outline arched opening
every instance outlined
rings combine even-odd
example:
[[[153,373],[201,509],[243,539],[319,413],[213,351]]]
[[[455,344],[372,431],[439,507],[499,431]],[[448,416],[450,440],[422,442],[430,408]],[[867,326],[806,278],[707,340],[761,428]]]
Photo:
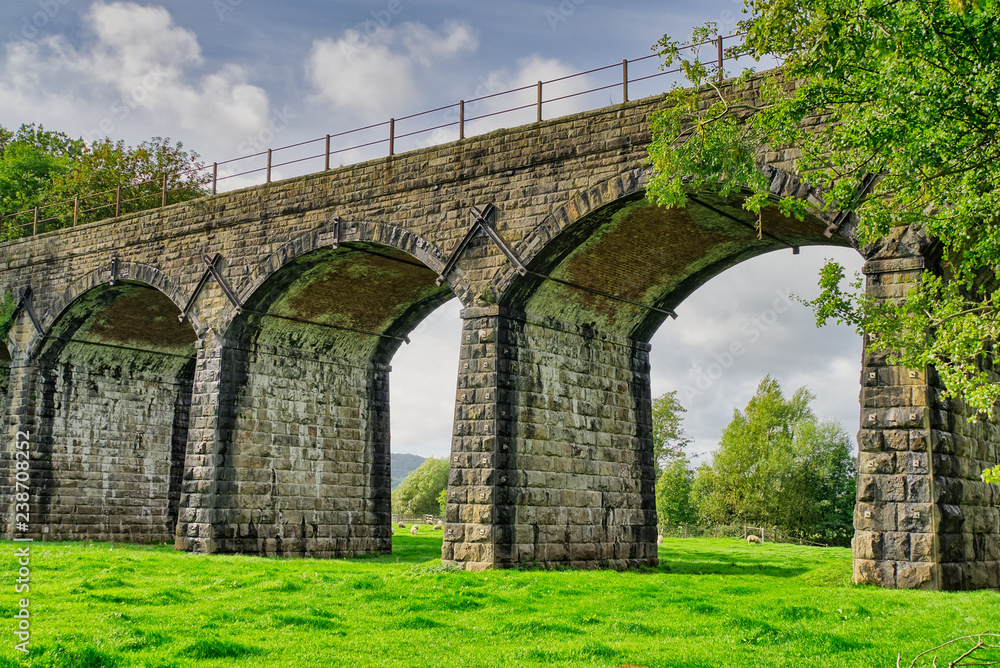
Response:
[[[390,386],[392,398],[391,447],[393,490],[397,489],[407,475],[421,466],[431,466],[425,461],[431,458],[449,462],[455,406],[455,385],[461,334],[460,301],[454,299],[436,308],[408,335],[412,343],[400,347],[393,359]],[[394,499],[393,520],[399,533],[398,521],[423,519],[423,515],[444,516],[438,500],[429,504],[432,493],[410,487],[404,498]]]
[[[390,499],[389,361],[417,323],[454,294],[449,286],[436,284],[438,274],[408,252],[384,244],[357,241],[311,251],[284,264],[255,290],[227,330],[222,369],[214,538],[219,551],[282,556],[340,557],[391,552]]]
[[[828,224],[812,217],[800,222],[769,208],[763,213],[764,235],[758,235],[752,215],[742,210],[739,198],[726,199],[706,193],[696,194],[687,208],[667,210],[648,203],[637,188],[594,207],[553,234],[547,220],[522,244],[528,272],[516,277],[506,276],[496,280],[498,306],[466,320],[467,340],[496,341],[492,354],[497,365],[498,418],[492,455],[496,461],[494,489],[468,484],[449,492],[449,520],[461,525],[449,528],[443,557],[465,562],[467,567],[504,566],[523,562],[566,563],[584,567],[627,567],[656,563],[654,477],[652,453],[649,339],[682,300],[712,277],[746,259],[781,248],[795,249],[809,244],[849,245],[845,239],[823,236]],[[484,443],[456,437],[455,459],[476,459]],[[473,420],[458,420],[455,433],[482,431]],[[466,346],[462,365],[483,363],[471,357],[485,355]]]
[[[33,358],[35,416],[37,423],[37,458],[32,475],[39,485],[36,512],[47,539],[128,541],[141,543],[172,542],[178,518],[194,374],[196,334],[189,323],[178,321],[179,308],[161,292],[142,283],[125,281],[92,289],[75,299],[56,319]]]
[[[683,416],[686,436],[693,441],[686,451],[694,465],[707,462],[735,408],[743,408],[764,376],[770,374],[787,393],[805,385],[815,396],[813,406],[818,417],[839,420],[853,439],[858,428],[858,394],[863,342],[850,326],[831,323],[818,329],[813,312],[796,300],[816,296],[818,269],[827,257],[843,264],[850,277],[861,270],[864,258],[852,248],[804,247],[798,255],[780,250],[749,259],[713,277],[677,306],[678,319],[665,322],[651,338],[651,386],[654,399],[671,390],[687,411]]]

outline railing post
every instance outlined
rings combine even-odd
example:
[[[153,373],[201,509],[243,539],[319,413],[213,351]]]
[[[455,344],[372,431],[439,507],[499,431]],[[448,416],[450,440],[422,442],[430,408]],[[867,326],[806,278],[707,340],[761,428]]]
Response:
[[[724,57],[723,40],[723,36],[719,35],[717,39],[718,55],[718,80],[721,82],[723,79],[723,65]]]
[[[33,236],[37,235],[37,231],[39,219],[39,206],[34,207],[33,231],[32,237]]]
[[[161,208],[166,206],[167,202],[167,183],[168,179],[165,173],[162,178],[161,201]]]
[[[116,194],[115,217],[120,216],[122,195],[122,186],[118,186],[116,190]]]
[[[629,101],[628,94],[628,63],[627,59],[623,59],[622,63],[623,81],[622,83],[623,87],[623,103]]]
[[[217,194],[217,172],[218,162],[213,163],[212,188],[212,193],[213,195]]]
[[[459,104],[459,139],[461,140],[465,138],[464,126],[465,120],[465,101],[461,100]]]
[[[73,221],[72,226],[75,227],[78,222],[79,210],[79,203],[80,199],[77,195],[74,199]]]
[[[394,146],[395,124],[395,119],[391,117],[390,121],[389,144],[389,155],[390,157],[394,155]]]
[[[540,122],[542,121],[542,106],[543,102],[542,81],[538,81],[537,86],[537,121]]]
[[[326,134],[325,141],[325,162],[324,171],[328,171],[330,168],[330,156],[331,142],[331,138],[330,134]]]
[[[272,161],[272,149],[268,148],[267,151],[267,160],[266,179],[266,183],[271,183]]]

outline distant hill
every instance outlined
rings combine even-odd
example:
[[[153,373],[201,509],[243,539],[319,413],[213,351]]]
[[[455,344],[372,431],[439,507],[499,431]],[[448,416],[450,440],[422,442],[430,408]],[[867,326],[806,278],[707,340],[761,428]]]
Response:
[[[398,454],[392,452],[390,456],[391,470],[391,489],[394,491],[406,476],[411,472],[416,469],[424,462],[426,458],[416,455],[403,453]]]

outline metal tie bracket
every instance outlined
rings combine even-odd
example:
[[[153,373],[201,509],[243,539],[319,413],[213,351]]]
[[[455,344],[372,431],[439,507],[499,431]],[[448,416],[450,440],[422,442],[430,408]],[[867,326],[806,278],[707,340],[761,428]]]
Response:
[[[824,233],[825,237],[830,238],[838,232],[849,216],[867,197],[879,176],[878,174],[869,173],[864,176],[851,205],[848,209],[840,212],[836,217],[828,226]]]
[[[204,259],[207,267],[200,280],[185,306],[178,316],[178,320],[182,322],[207,282],[209,278],[214,278],[219,284],[224,293],[237,310],[237,313],[242,312],[243,307],[239,300],[221,273],[218,266],[221,259],[221,254],[217,253],[213,257],[205,256]]]
[[[472,224],[466,235],[452,254],[437,279],[436,284],[440,286],[446,279],[456,264],[458,259],[475,236],[481,230],[498,246],[501,251],[514,266],[520,275],[526,275],[528,271],[518,256],[499,235],[495,228],[495,219],[496,209],[493,204],[488,204],[481,210],[473,206],[470,212]]]
[[[437,285],[441,285],[454,267],[458,258],[480,229],[494,242],[515,268],[518,274],[522,276],[529,275],[555,282],[616,301],[626,303],[664,314],[674,319],[678,318],[676,312],[656,307],[613,295],[599,290],[542,274],[528,269],[518,255],[503,239],[495,229],[495,219],[496,209],[492,204],[488,204],[481,210],[475,207],[471,209],[472,225],[462,241],[453,253],[436,281]]]
[[[221,259],[221,254],[217,253],[213,257],[205,256],[204,260],[207,266],[198,284],[178,318],[179,321],[183,321],[186,315],[209,278],[214,278],[227,298],[233,305],[237,313],[247,313],[263,317],[268,317],[345,331],[402,341],[408,344],[410,341],[408,337],[401,337],[364,330],[308,320],[266,312],[246,309],[221,272],[219,266]]]
[[[39,334],[44,334],[43,329],[33,309],[33,293],[30,285],[22,289],[18,301],[17,308],[23,308],[27,314],[34,327]]]

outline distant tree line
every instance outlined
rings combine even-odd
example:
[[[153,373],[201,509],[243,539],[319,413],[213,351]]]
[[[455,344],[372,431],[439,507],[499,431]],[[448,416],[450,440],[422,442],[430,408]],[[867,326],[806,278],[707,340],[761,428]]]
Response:
[[[657,475],[656,503],[660,526],[744,524],[772,528],[810,540],[847,545],[852,535],[856,464],[848,434],[838,422],[819,420],[809,406],[814,397],[803,386],[786,398],[777,381],[768,376],[763,379],[744,410],[736,410],[711,461],[693,469],[685,449],[691,444],[682,427],[684,408],[673,391],[653,400],[654,455]],[[407,476],[392,494],[392,512],[407,516],[444,515],[449,460],[429,458]]]
[[[409,517],[418,517],[426,514],[443,516],[449,469],[448,459],[427,458],[419,467],[408,474],[392,494],[392,512]]]
[[[710,462],[693,469],[683,447],[689,443],[679,423],[683,410],[674,391],[654,400],[654,445],[657,456],[657,508],[660,526],[742,524],[774,528],[800,537],[835,544],[848,544],[852,533],[856,467],[849,436],[839,422],[819,420],[809,406],[814,397],[803,386],[786,398],[776,380],[768,376],[763,379],[744,410],[736,410]]]

